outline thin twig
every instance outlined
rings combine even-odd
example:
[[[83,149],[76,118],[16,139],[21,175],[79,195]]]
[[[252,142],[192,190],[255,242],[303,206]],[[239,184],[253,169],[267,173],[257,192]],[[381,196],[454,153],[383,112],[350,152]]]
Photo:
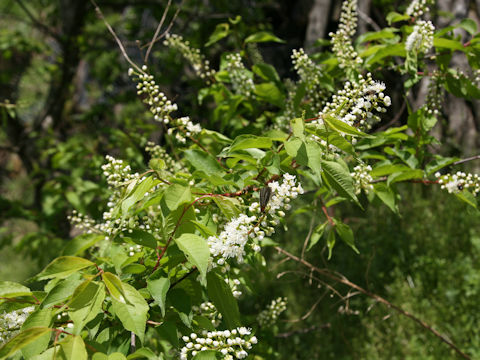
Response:
[[[153,46],[159,34],[161,27],[162,27],[169,9],[171,4],[171,0],[169,0],[161,18],[160,22],[157,27],[151,42],[150,43],[146,52],[145,58],[144,60],[146,64],[148,61],[149,56]]]
[[[365,295],[395,310],[399,313],[411,319],[425,329],[429,331],[454,350],[459,355],[466,359],[472,359],[462,351],[449,339],[444,335],[440,333],[422,320],[380,296],[371,292],[352,282],[343,276],[337,276],[326,270],[318,268],[305,260],[300,258],[277,246],[274,249],[293,260],[326,277],[334,281],[341,283],[359,291]]]
[[[121,41],[113,29],[107,21],[101,10],[96,3],[95,0],[90,0],[94,7],[98,15],[114,38],[121,51],[122,54],[129,64],[135,68],[139,72],[143,73],[143,71],[131,60],[126,51]]]
[[[477,155],[463,159],[457,161],[452,163],[452,165],[456,165],[460,164],[474,160],[480,159],[480,155]]]

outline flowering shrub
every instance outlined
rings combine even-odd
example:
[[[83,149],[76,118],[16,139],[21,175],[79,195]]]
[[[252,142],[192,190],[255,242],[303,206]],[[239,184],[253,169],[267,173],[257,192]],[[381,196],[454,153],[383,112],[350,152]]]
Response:
[[[431,175],[457,163],[459,159],[434,156],[426,150],[437,141],[429,133],[441,115],[441,89],[465,98],[480,98],[480,91],[466,75],[454,74],[443,56],[436,58],[435,70],[426,70],[425,53],[465,51],[473,69],[478,67],[476,37],[466,47],[453,35],[453,28],[436,31],[430,22],[417,19],[427,11],[427,1],[414,1],[405,14],[393,13],[387,17],[392,26],[382,31],[391,37],[370,33],[356,47],[353,40],[357,25],[357,1],[345,0],[338,31],[331,34],[333,51],[324,53],[320,63],[300,49],[293,51],[292,64],[298,75],[298,81],[282,80],[273,66],[258,57],[250,68],[244,51],[224,54],[218,71],[211,68],[209,60],[180,36],[167,34],[164,44],[184,57],[203,81],[198,93],[199,103],[210,102],[211,118],[223,128],[233,127],[238,135],[233,139],[204,125],[206,121],[187,115],[162,91],[146,64],[127,71],[136,84],[137,93],[166,137],[164,145],[148,142],[144,150],[150,158],[142,171],[134,171],[126,161],[108,155],[102,169],[109,197],[100,220],[73,210],[69,220],[84,232],[69,242],[61,254],[33,279],[37,284],[31,288],[11,282],[0,282],[0,355],[2,359],[20,351],[25,358],[55,358],[56,354],[68,359],[146,358],[177,359],[267,359],[270,350],[260,334],[267,334],[287,309],[286,298],[268,299],[270,306],[256,314],[244,314],[239,302],[251,295],[250,284],[258,274],[250,269],[265,269],[264,249],[272,246],[285,253],[274,232],[295,209],[296,199],[302,196],[320,201],[324,216],[303,248],[307,252],[323,237],[331,255],[340,241],[358,253],[351,226],[328,213],[331,206],[349,202],[361,208],[383,202],[391,211],[398,212],[397,182],[415,182],[440,186],[475,207],[479,190],[479,176],[457,172],[452,175]],[[409,113],[408,126],[389,126],[395,99],[385,80],[385,68],[393,68],[407,91],[423,76],[432,76],[432,93],[425,104]],[[247,37],[242,45],[281,40],[265,31]],[[325,274],[335,280],[355,287],[336,275]],[[229,34],[211,36],[210,45]],[[303,258],[289,257],[314,270]]]

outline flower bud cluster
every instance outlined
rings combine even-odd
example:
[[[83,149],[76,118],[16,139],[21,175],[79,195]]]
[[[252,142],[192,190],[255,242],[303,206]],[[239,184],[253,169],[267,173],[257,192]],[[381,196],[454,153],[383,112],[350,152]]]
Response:
[[[405,48],[407,52],[416,51],[420,53],[425,53],[429,51],[433,46],[433,41],[435,28],[431,21],[418,20],[416,23],[411,34],[408,37],[405,43]]]
[[[241,284],[240,280],[236,279],[230,280],[227,278],[226,277],[225,281],[230,287],[232,291],[233,296],[238,299],[242,294],[242,291],[238,290],[238,286]]]
[[[34,310],[33,306],[13,311],[8,313],[4,313],[0,315],[0,345],[1,345],[9,341],[14,336],[19,333],[20,329],[27,318]]]
[[[106,156],[107,163],[101,166],[104,175],[110,188],[114,190],[125,184],[130,181],[138,178],[139,174],[138,173],[132,174],[130,165],[126,164],[123,160],[117,159],[109,155]]]
[[[209,319],[212,323],[214,327],[216,327],[220,325],[222,319],[222,315],[211,302],[205,302],[197,306],[193,306],[192,308],[193,312],[197,314],[205,317]]]
[[[428,12],[429,10],[428,6],[431,1],[432,0],[413,0],[409,5],[406,10],[406,15],[413,17],[419,17]]]
[[[365,131],[370,129],[372,124],[380,121],[380,117],[373,112],[383,113],[386,112],[386,108],[391,105],[391,101],[390,97],[384,94],[385,84],[372,79],[371,73],[367,73],[366,78],[359,74],[357,82],[346,82],[343,89],[337,92],[332,98],[331,102],[327,103],[318,116],[321,118],[311,123],[323,123],[321,117],[325,114],[329,114],[344,122],[361,130]]]
[[[142,68],[143,73],[137,72],[131,67],[127,73],[131,76],[137,76],[133,80],[137,82],[137,94],[140,95],[145,94],[144,103],[148,105],[150,110],[154,116],[154,119],[162,123],[168,124],[170,120],[170,114],[178,109],[177,104],[171,102],[164,93],[160,91],[159,87],[156,83],[153,76],[146,73],[147,68],[144,64]]]
[[[260,51],[257,43],[247,43],[246,48],[248,55],[251,60],[252,63],[255,64],[263,63],[265,62],[262,55]]]
[[[165,163],[165,168],[164,170],[172,174],[174,174],[181,170],[185,171],[179,162],[175,161],[166,151],[164,148],[149,141],[145,149],[146,152],[149,153],[152,159],[162,159]]]
[[[260,326],[270,326],[274,324],[277,320],[281,313],[285,311],[287,307],[287,299],[280,297],[275,299],[268,305],[266,309],[259,313],[257,320]]]
[[[190,359],[197,355],[200,351],[214,350],[222,354],[224,360],[243,359],[247,357],[249,353],[245,350],[250,350],[258,341],[256,337],[251,335],[251,330],[244,327],[240,327],[232,330],[216,331],[211,332],[207,331],[203,331],[200,335],[193,333],[188,336],[183,336],[182,339],[185,342],[185,346],[180,350],[180,359],[185,360]]]
[[[79,229],[86,230],[87,233],[92,233],[94,228],[95,228],[96,224],[95,220],[88,216],[78,212],[77,210],[73,210],[71,215],[68,215],[67,218],[72,225]]]
[[[340,68],[355,68],[363,62],[354,49],[352,43],[352,38],[355,34],[357,26],[357,0],[345,0],[342,5],[342,9],[341,13],[339,26],[336,33],[330,33],[329,35],[332,39],[333,48],[332,49],[338,59]]]
[[[300,82],[305,85],[306,95],[309,100],[314,112],[319,111],[323,101],[326,96],[325,90],[322,86],[321,70],[321,66],[312,61],[302,48],[298,49],[299,50],[294,49],[291,56],[293,65],[300,79]]]
[[[436,116],[440,114],[440,109],[442,108],[442,104],[444,96],[444,88],[441,82],[439,77],[439,73],[435,71],[432,75],[429,80],[428,88],[428,92],[425,104],[427,111],[428,115],[434,115]]]
[[[442,175],[438,172],[434,175],[439,179],[438,181],[441,185],[441,189],[446,189],[450,193],[459,193],[464,190],[469,191],[475,196],[480,192],[480,176],[476,174],[467,173],[459,171],[453,174],[448,174]]]
[[[200,50],[195,48],[191,47],[189,41],[185,41],[182,36],[174,34],[167,34],[164,42],[163,43],[164,45],[175,49],[179,51],[186,60],[190,63],[194,70],[197,75],[202,79],[206,79],[207,81],[215,75],[215,70],[211,69],[209,62],[200,52]]]
[[[245,68],[242,62],[241,57],[239,53],[235,53],[233,54],[228,54],[226,57],[225,69],[228,73],[234,92],[238,95],[242,95],[248,98],[252,96],[254,92],[255,88],[251,73]]]
[[[207,240],[214,263],[210,264],[212,268],[218,265],[223,266],[228,259],[234,258],[241,264],[246,253],[245,247],[247,246],[249,238],[253,240],[253,245],[249,244],[254,251],[260,251],[260,247],[258,244],[265,236],[269,236],[274,233],[275,228],[279,223],[279,219],[285,217],[285,212],[282,210],[289,210],[290,206],[289,202],[304,192],[301,184],[296,185],[296,176],[284,173],[282,185],[276,181],[270,182],[268,185],[272,191],[270,200],[263,209],[258,202],[252,203],[249,207],[249,212],[253,215],[240,214],[239,216],[232,219],[224,226],[224,230],[218,235],[214,236],[210,236]]]
[[[367,193],[371,190],[373,190],[373,186],[371,183],[373,179],[370,173],[372,170],[371,165],[361,164],[354,167],[353,172],[349,175],[351,175],[354,181],[355,193],[358,194],[360,193],[362,189]]]
[[[175,138],[181,143],[186,143],[186,137],[190,137],[198,134],[203,130],[199,124],[193,124],[188,116],[176,119],[176,126],[177,126],[176,130],[180,130],[175,133]],[[173,134],[174,128],[168,128],[168,134],[171,135]]]

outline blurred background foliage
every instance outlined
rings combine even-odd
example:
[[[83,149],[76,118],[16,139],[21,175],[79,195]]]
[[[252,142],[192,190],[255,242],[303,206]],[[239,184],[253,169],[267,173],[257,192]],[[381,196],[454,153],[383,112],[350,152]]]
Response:
[[[134,170],[142,171],[148,159],[143,149],[148,141],[164,144],[163,130],[148,117],[126,73],[127,66],[112,38],[88,1],[62,0],[3,0],[0,4],[0,217],[0,280],[24,281],[60,253],[66,241],[77,234],[66,217],[74,209],[98,219],[107,200],[100,168],[106,154],[128,160]],[[340,217],[354,229],[360,256],[344,245],[338,245],[331,260],[327,261],[325,240],[321,239],[306,255],[313,264],[330,268],[420,317],[459,344],[475,358],[480,357],[480,304],[480,225],[478,212],[433,187],[417,184],[409,184],[399,188],[402,198],[399,217],[384,206],[370,206],[364,211],[344,205],[335,208],[335,216]],[[251,286],[257,297],[242,304],[244,312],[254,314],[277,296],[289,297],[288,311],[276,330],[275,347],[263,350],[273,359],[442,359],[454,356],[449,349],[410,320],[347,288],[319,281],[311,273],[305,273],[270,250],[269,278],[260,278]],[[277,1],[273,0],[205,1],[184,1],[171,31],[180,34],[205,53],[215,69],[219,66],[221,53],[240,48],[243,38],[257,31],[268,30],[284,40],[284,44],[268,43],[247,51],[259,51],[265,62],[274,65],[281,77],[292,77],[291,50],[308,44],[306,34],[311,27],[313,10],[318,1]],[[235,136],[242,127],[242,122],[223,124],[208,116],[211,111],[211,103],[198,104],[197,93],[203,85],[179,55],[157,43],[148,64],[165,93],[177,102],[183,114],[190,114],[206,128],[221,130],[228,136]],[[98,2],[109,23],[113,26],[135,62],[142,63],[142,55],[164,11],[166,1],[105,0]],[[311,196],[302,197],[303,209],[287,218],[285,231],[276,237],[292,253],[299,254],[310,226],[324,221],[324,215],[311,205]],[[437,135],[450,145],[441,151],[448,156],[479,151],[475,144],[462,148],[462,139],[475,129],[450,126],[447,122]],[[406,4],[391,0],[368,2],[370,20],[385,27],[385,14]],[[218,23],[240,19],[233,27],[235,35],[207,47],[203,47]],[[331,1],[323,37],[336,27],[340,2]],[[466,13],[478,14],[474,5],[465,2]],[[172,17],[179,4],[174,4],[167,17]]]

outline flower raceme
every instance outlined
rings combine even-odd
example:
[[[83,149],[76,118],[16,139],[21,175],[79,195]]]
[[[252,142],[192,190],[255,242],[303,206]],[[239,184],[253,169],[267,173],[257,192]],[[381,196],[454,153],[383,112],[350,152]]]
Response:
[[[405,48],[407,52],[416,51],[420,53],[427,53],[433,46],[433,41],[435,28],[431,21],[419,20],[415,25],[412,32],[408,37],[405,43]]]
[[[235,258],[239,263],[243,262],[246,251],[246,247],[249,246],[255,251],[259,251],[261,242],[265,236],[269,236],[274,233],[274,226],[278,225],[279,219],[285,216],[284,210],[289,210],[290,206],[289,202],[303,192],[302,184],[297,184],[295,175],[284,174],[282,184],[274,180],[268,184],[272,191],[271,197],[263,212],[259,203],[254,201],[249,207],[249,211],[250,215],[242,214],[232,219],[224,226],[224,230],[218,235],[208,237],[208,243],[213,260],[212,261],[211,267],[222,266],[229,258]],[[253,244],[248,243],[249,239],[252,239]]]
[[[434,175],[439,178],[438,182],[441,184],[441,189],[445,189],[450,193],[458,194],[464,190],[472,192],[473,195],[476,196],[480,193],[480,176],[477,174],[472,174],[459,171],[453,174],[448,174],[442,175],[438,172]]]

